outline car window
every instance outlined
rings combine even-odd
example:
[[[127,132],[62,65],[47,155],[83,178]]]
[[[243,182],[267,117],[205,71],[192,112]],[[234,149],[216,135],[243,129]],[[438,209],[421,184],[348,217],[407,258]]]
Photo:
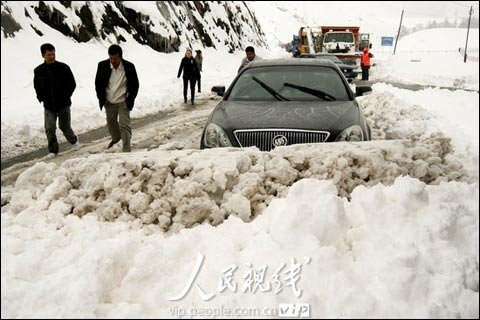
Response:
[[[340,75],[333,68],[318,66],[272,66],[268,67],[254,68],[247,70],[241,74],[233,86],[227,100],[240,101],[258,100],[261,101],[273,101],[277,99],[274,96],[254,79],[259,80],[285,98],[290,101],[310,101],[323,100],[320,97],[294,87],[289,84],[321,91],[335,98],[335,100],[346,101],[350,99],[347,89]]]

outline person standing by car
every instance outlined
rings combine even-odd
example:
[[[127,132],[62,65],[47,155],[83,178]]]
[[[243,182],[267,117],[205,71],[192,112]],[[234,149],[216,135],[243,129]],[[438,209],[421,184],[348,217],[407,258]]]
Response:
[[[105,105],[107,125],[111,138],[112,139],[107,148],[111,148],[115,144],[121,140],[123,144],[123,152],[131,152],[131,135],[130,112],[133,108],[135,99],[139,89],[139,83],[138,78],[134,64],[128,61],[123,59],[123,53],[121,47],[117,45],[111,45],[108,50],[109,59],[99,62],[95,79],[95,86],[97,97],[99,101],[100,111]]]
[[[197,64],[198,70],[198,79],[197,77],[198,83],[198,93],[201,93],[201,75],[203,62],[203,58],[202,51],[200,50],[196,50],[196,54],[195,58],[194,58]]]
[[[63,62],[56,61],[55,48],[51,43],[44,43],[40,48],[44,62],[34,69],[34,86],[38,101],[44,105],[44,120],[45,130],[48,142],[48,149],[49,153],[47,157],[54,157],[58,154],[59,148],[56,133],[56,123],[58,117],[59,127],[68,142],[72,144],[72,149],[77,151],[80,147],[78,136],[74,133],[71,127],[71,113],[70,109],[71,103],[71,97],[76,87],[76,83],[72,72],[69,66]]]
[[[364,47],[363,52],[361,59],[362,79],[368,81],[369,79],[370,59],[370,58],[374,56],[369,52],[368,51],[368,47]]]
[[[191,104],[194,105],[195,86],[196,80],[199,76],[199,72],[196,61],[192,56],[192,51],[189,47],[186,51],[184,58],[182,58],[180,66],[178,71],[177,78],[180,78],[183,70],[183,88],[184,102],[187,103],[187,97],[188,83],[190,83],[191,95]]]
[[[252,61],[261,60],[263,59],[255,54],[255,50],[252,46],[248,46],[245,51],[246,53],[246,57],[243,58],[241,62],[241,64],[238,70],[239,73],[246,65]]]

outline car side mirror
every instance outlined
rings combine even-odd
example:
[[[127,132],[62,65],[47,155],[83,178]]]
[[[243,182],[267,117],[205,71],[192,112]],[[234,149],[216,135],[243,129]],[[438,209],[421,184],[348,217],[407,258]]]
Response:
[[[222,96],[223,97],[225,93],[225,86],[215,86],[213,87],[212,87],[211,91],[215,93],[219,96]]]
[[[372,43],[369,44],[369,49],[373,48],[372,47]]]
[[[371,86],[356,86],[356,96],[362,96],[368,94],[370,92],[372,92],[372,90]]]

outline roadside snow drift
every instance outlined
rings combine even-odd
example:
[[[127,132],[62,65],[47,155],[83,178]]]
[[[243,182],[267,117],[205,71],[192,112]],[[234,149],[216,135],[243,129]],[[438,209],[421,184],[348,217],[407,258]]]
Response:
[[[281,148],[269,153],[261,152],[256,149],[219,149],[200,151],[191,150],[150,152],[142,154],[123,154],[93,155],[86,158],[71,159],[59,166],[53,163],[38,163],[20,175],[15,184],[10,203],[10,212],[17,214],[40,207],[47,211],[83,216],[92,212],[102,220],[129,220],[139,217],[143,223],[157,223],[165,230],[177,230],[205,222],[216,225],[232,214],[247,222],[262,212],[274,197],[284,197],[293,183],[301,179],[310,178],[333,181],[340,196],[348,197],[355,187],[360,185],[373,186],[380,183],[390,185],[397,177],[409,175],[430,184],[437,184],[453,180],[466,181],[467,177],[460,162],[451,156],[451,147],[448,139],[443,137],[430,137],[425,140],[381,141],[352,144],[348,143],[313,145],[299,145]]]
[[[96,157],[81,160],[86,163],[80,171],[73,171],[72,161],[57,169],[54,165],[39,164],[20,178],[9,211],[19,215],[2,214],[2,317],[177,317],[181,314],[195,317],[200,307],[211,316],[220,309],[256,308],[260,310],[278,308],[279,303],[309,303],[312,317],[436,318],[441,317],[477,318],[479,305],[478,247],[479,239],[479,204],[478,184],[451,182],[429,186],[411,177],[398,177],[389,187],[379,184],[369,188],[359,186],[353,190],[350,201],[337,195],[334,180],[324,181],[305,179],[293,184],[288,193],[283,185],[294,179],[296,169],[288,168],[287,160],[278,154],[264,161],[254,150],[243,153],[234,152],[222,162],[227,164],[211,172],[206,165],[198,166],[186,161],[170,167],[175,159],[141,168],[141,163],[122,159],[107,173],[102,163],[95,164]],[[250,265],[253,269],[268,266],[265,282],[270,281],[276,269],[283,264],[290,268],[292,258],[302,266],[295,286],[284,286],[280,292],[241,292],[242,275]],[[143,225],[137,220],[130,221],[102,222],[90,215],[80,218],[68,213],[86,198],[91,211],[96,209],[94,197],[104,197],[105,201],[97,200],[107,219],[128,210],[135,216],[140,212],[162,212],[160,225]],[[210,218],[221,220],[224,213],[235,213],[217,227],[206,224],[167,236],[162,231],[173,203],[179,212],[172,218],[175,224],[188,224],[202,220],[208,208],[217,213]],[[181,293],[200,253],[206,257],[195,283],[213,298],[203,302],[194,286],[180,301],[168,301]],[[263,214],[249,224],[236,217],[249,218],[248,198],[252,207],[273,190],[285,192],[286,198],[273,200]],[[232,276],[239,290],[218,291],[216,285],[224,269],[233,264],[239,268]],[[207,187],[191,190],[180,175],[205,183]],[[223,189],[225,201],[219,206],[206,194]],[[160,181],[168,181],[169,198],[150,196],[161,193]],[[33,190],[24,182],[27,177],[38,183],[38,190]],[[305,161],[294,156],[300,153],[285,150],[299,166]],[[197,216],[192,221],[184,214],[186,207]],[[380,160],[376,163],[385,169],[384,164],[401,169],[393,163]],[[123,187],[121,180],[131,175],[132,183]],[[79,172],[91,172],[90,176],[81,179]],[[260,186],[261,175],[254,170],[263,171],[264,185]],[[151,188],[141,184],[150,178]],[[237,315],[252,317],[253,313],[244,312]],[[282,166],[288,173],[278,174]],[[141,215],[145,222],[153,218]],[[112,201],[117,196],[118,208]]]

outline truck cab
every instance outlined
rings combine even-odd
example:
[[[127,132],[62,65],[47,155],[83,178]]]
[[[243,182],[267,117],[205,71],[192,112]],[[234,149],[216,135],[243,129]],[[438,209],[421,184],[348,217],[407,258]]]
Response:
[[[347,31],[329,31],[324,34],[323,39],[323,44],[324,52],[333,53],[347,53],[355,51],[355,38],[353,32]]]

